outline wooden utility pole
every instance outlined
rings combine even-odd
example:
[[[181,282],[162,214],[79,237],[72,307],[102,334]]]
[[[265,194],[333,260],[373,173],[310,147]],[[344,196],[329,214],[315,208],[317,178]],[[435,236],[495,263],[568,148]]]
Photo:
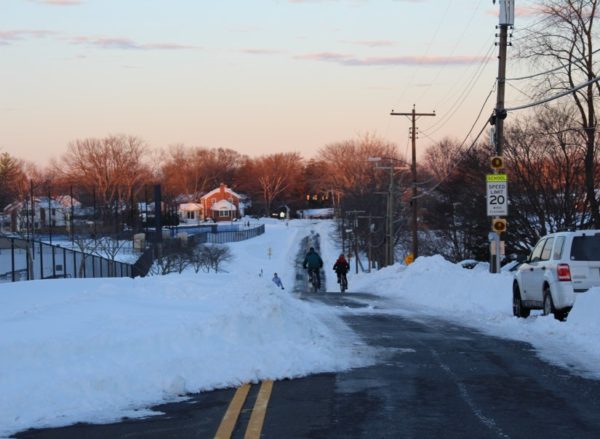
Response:
[[[506,64],[508,40],[508,28],[514,24],[514,0],[499,0],[500,13],[499,14],[499,26],[500,31],[498,44],[499,48],[498,61],[497,94],[496,106],[493,115],[490,120],[491,125],[495,125],[495,141],[496,157],[492,158],[492,166],[494,174],[498,174],[504,163],[502,156],[504,139],[503,126],[507,113],[504,105],[505,93]],[[490,271],[493,273],[501,273],[501,233],[505,232],[506,226],[506,222],[499,216],[494,216],[492,220],[492,231],[495,232],[493,242],[494,249],[491,253],[491,258]]]
[[[411,198],[412,212],[412,256],[416,259],[418,255],[418,244],[417,221],[418,213],[417,190],[417,179],[416,156],[416,121],[417,117],[426,116],[436,116],[435,112],[429,113],[416,113],[414,104],[412,111],[408,113],[400,113],[392,111],[390,114],[393,116],[407,116],[411,118],[411,129],[412,151],[412,163],[411,167],[412,175],[412,194]]]

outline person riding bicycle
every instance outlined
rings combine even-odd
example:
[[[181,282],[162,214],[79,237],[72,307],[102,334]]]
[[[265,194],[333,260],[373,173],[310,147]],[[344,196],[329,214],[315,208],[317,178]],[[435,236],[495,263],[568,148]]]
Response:
[[[303,268],[308,269],[309,274],[314,273],[316,277],[317,287],[316,285],[317,290],[320,289],[321,284],[320,279],[320,270],[323,266],[323,262],[319,254],[315,251],[314,247],[310,247],[309,251],[306,255],[303,264]]]
[[[337,277],[337,282],[340,283],[342,279],[342,275],[345,279],[347,273],[350,269],[350,266],[343,253],[342,253],[336,261],[333,267],[333,270],[336,271]],[[347,281],[346,279],[346,283],[347,285]]]

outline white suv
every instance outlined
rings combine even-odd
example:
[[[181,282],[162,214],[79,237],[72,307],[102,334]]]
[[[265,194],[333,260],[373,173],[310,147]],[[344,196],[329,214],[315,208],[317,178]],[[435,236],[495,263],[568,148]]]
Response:
[[[594,286],[600,286],[600,230],[582,230],[578,231],[553,233],[542,238],[536,245],[528,258],[515,272],[513,286],[513,314],[518,317],[528,317],[531,309],[542,309],[544,315],[553,313],[556,319],[565,320],[574,304],[577,293],[582,293]]]

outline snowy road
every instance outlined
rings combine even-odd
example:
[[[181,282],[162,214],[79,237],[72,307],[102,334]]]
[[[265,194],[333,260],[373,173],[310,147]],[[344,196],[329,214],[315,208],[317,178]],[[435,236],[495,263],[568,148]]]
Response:
[[[439,320],[417,320],[377,312],[379,297],[361,294],[316,294],[306,298],[342,308],[360,310],[363,303],[375,304],[375,313],[350,313],[343,319],[371,345],[379,349],[377,365],[340,373],[320,374],[300,379],[275,382],[268,400],[261,437],[268,438],[509,438],[552,437],[600,438],[600,381],[588,380],[541,361],[527,344],[492,337]],[[214,437],[235,394],[236,388],[194,395],[189,401],[157,407],[165,415],[98,426],[80,425],[50,430],[30,431],[16,437],[47,438],[151,438]],[[261,386],[255,383],[250,388],[231,437],[244,437],[252,414],[256,411],[255,402]]]

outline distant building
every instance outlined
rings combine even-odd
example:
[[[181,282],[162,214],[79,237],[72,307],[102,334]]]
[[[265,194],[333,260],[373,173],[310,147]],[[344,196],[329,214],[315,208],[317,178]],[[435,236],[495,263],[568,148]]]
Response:
[[[202,203],[181,203],[178,207],[178,213],[180,224],[196,224],[203,220],[202,209]]]
[[[243,213],[240,210],[240,202],[241,196],[226,186],[225,184],[221,183],[220,187],[213,190],[202,196],[200,200],[202,216],[203,219],[211,219],[215,221],[231,221],[240,218]]]
[[[53,198],[43,197],[34,197],[33,202],[33,209],[29,200],[13,202],[4,208],[0,220],[0,224],[3,231],[18,232],[23,232],[32,226],[35,231],[46,231],[52,228],[67,228],[71,217],[71,205],[73,210],[81,208],[81,203],[69,196],[58,196]]]

